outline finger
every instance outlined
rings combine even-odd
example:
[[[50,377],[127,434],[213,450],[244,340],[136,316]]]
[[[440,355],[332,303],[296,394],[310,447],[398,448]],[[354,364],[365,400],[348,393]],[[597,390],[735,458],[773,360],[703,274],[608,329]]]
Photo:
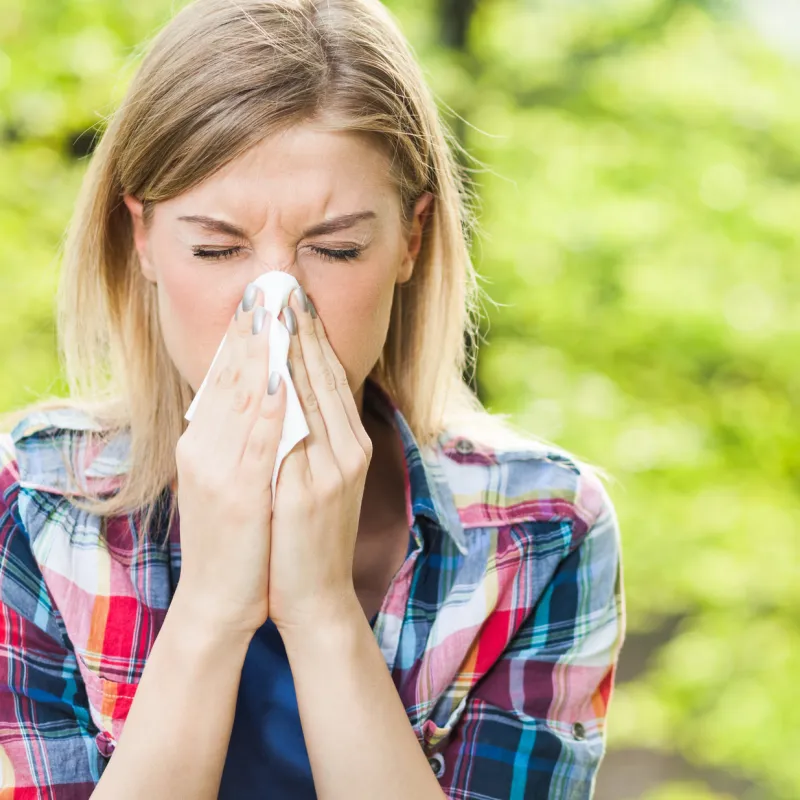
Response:
[[[339,360],[328,339],[321,319],[317,313],[312,301],[309,300],[311,317],[320,347],[336,380],[337,389],[351,428],[365,454],[370,458],[372,453],[372,442],[364,427],[345,369]]]
[[[304,362],[311,386],[317,398],[326,428],[331,450],[343,475],[350,477],[357,475],[365,466],[365,454],[353,432],[338,391],[338,381],[321,348],[315,330],[314,322],[303,292],[295,290],[290,297],[289,304],[297,315],[298,338],[300,342]],[[315,475],[315,463],[310,460],[312,475]]]
[[[247,440],[241,462],[243,466],[263,488],[266,497],[271,497],[271,482],[282,432],[282,426],[286,408],[286,387],[278,372],[273,372],[269,379],[267,391],[261,399],[257,415]]]
[[[240,460],[248,436],[257,415],[260,402],[266,390],[269,346],[269,313],[253,297],[252,289],[245,297],[249,302],[240,308],[238,316],[234,315],[218,355],[211,369],[190,426],[195,431],[194,435],[202,437],[217,459],[229,454]]]
[[[201,395],[197,402],[197,409],[193,417],[193,422],[199,416],[206,416],[208,403],[204,401],[206,394],[212,395],[236,384],[240,378],[241,360],[245,351],[245,334],[251,332],[253,318],[256,307],[260,305],[258,288],[253,284],[248,284],[240,301],[230,321],[223,338],[204,379]]]
[[[290,333],[289,360],[292,370],[293,380],[309,429],[309,435],[305,441],[305,452],[312,479],[322,474],[329,474],[332,469],[337,469],[336,459],[331,449],[331,445],[317,395],[311,383],[304,359],[297,319],[297,314],[291,307],[291,297],[290,305],[282,312]]]

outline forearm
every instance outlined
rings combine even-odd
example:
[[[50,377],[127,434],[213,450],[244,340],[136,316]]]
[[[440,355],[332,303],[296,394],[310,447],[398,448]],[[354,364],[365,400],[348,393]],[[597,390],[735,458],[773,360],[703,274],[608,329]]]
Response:
[[[415,736],[373,633],[355,597],[352,607],[335,617],[296,633],[281,631],[292,671],[302,726],[318,799],[323,800],[407,800],[411,797],[421,800],[442,800],[444,795]]]
[[[146,664],[117,747],[93,795],[93,800],[124,800],[144,797],[155,800],[189,797],[198,800],[217,798],[220,780],[229,742],[242,666],[249,642],[248,636],[241,632],[224,631],[220,626],[204,624],[178,588]]]

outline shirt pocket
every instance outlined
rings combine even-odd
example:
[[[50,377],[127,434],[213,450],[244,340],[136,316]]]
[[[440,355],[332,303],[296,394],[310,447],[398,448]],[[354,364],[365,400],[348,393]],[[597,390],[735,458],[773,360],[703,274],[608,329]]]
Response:
[[[120,673],[135,676],[131,681],[122,681],[111,679],[97,669],[90,667],[85,657],[78,653],[77,662],[86,688],[90,715],[98,731],[95,740],[98,751],[105,757],[110,757],[113,752],[120,737],[137,689],[142,670],[124,669]]]

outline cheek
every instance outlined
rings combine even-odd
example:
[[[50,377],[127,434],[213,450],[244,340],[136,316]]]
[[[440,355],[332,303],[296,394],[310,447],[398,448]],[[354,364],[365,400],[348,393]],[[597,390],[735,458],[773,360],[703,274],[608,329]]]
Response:
[[[395,283],[391,280],[376,280],[366,269],[363,274],[351,275],[350,279],[322,282],[318,287],[306,286],[307,290],[315,305],[323,322],[329,340],[338,358],[347,371],[351,386],[358,386],[369,373],[380,355],[386,338]]]
[[[198,272],[179,266],[158,270],[158,285],[159,317],[166,347],[177,369],[195,391],[199,388],[240,299],[239,281],[230,286],[220,285],[219,281],[198,278]]]

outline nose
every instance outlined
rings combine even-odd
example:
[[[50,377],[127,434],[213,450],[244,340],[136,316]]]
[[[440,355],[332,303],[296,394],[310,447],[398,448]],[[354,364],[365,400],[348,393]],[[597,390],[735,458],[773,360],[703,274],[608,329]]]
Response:
[[[255,265],[251,280],[269,272],[282,272],[290,274],[296,277],[295,272],[295,258],[285,256],[279,259],[275,258],[271,259],[258,259]]]
[[[264,271],[274,269],[286,271],[294,264],[296,257],[294,248],[287,247],[273,246],[268,251],[265,249],[260,253],[256,252],[256,268],[260,268]]]
[[[281,257],[275,257],[268,259],[262,257],[255,260],[250,278],[250,282],[260,281],[259,294],[260,301],[269,307],[268,303],[275,298],[268,299],[264,294],[266,285],[270,286],[270,292],[276,291],[283,292],[288,284],[279,280],[275,283],[265,284],[263,280],[263,276],[278,274],[289,276],[298,284],[302,285],[302,280],[294,251],[291,254],[284,252]],[[286,305],[289,299],[285,299],[282,305]]]

